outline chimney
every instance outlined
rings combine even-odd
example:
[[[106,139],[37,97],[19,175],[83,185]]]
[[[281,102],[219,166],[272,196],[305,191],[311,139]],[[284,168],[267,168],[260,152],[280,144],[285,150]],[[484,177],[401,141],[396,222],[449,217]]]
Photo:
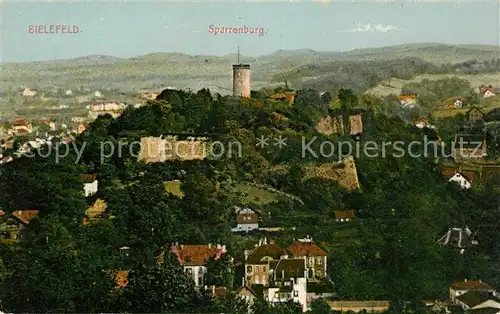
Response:
[[[208,246],[209,249],[211,249],[211,243],[209,243]]]
[[[18,210],[18,215],[22,215],[22,210]]]
[[[182,244],[180,246],[182,250],[184,247],[184,245]]]
[[[217,244],[217,249],[221,249],[221,245],[219,244]]]
[[[467,282],[467,278],[466,279],[465,277],[464,282]]]
[[[245,286],[245,276],[243,276],[242,279],[242,287]]]
[[[215,285],[212,285],[212,294],[215,295]]]
[[[261,246],[262,244],[262,239],[259,239],[259,243],[258,246]]]
[[[282,281],[284,279],[285,273],[283,268],[282,271]]]
[[[223,253],[224,252],[225,254],[226,250],[226,245],[222,245],[221,249]]]

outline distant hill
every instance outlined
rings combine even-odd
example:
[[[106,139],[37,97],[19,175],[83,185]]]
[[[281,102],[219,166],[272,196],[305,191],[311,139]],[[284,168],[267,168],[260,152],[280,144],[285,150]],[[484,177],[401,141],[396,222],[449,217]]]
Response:
[[[223,94],[228,94],[231,86],[231,66],[237,59],[235,55],[223,56],[192,56],[180,53],[152,53],[142,56],[125,59],[102,55],[96,55],[64,60],[44,61],[2,64],[0,68],[2,74],[0,79],[2,90],[10,88],[16,89],[25,86],[70,88],[76,86],[100,86],[104,88],[118,88],[125,91],[140,87],[162,84],[195,90],[206,87]],[[408,57],[417,57],[436,64],[445,63],[456,63],[471,59],[484,60],[500,57],[500,50],[499,46],[467,45],[451,45],[427,43],[423,44],[408,44],[388,47],[360,49],[344,52],[319,52],[307,49],[290,51],[282,50],[255,58],[243,56],[241,61],[252,65],[252,88],[267,86],[277,74],[290,71],[295,68],[311,64],[340,61],[388,60]]]

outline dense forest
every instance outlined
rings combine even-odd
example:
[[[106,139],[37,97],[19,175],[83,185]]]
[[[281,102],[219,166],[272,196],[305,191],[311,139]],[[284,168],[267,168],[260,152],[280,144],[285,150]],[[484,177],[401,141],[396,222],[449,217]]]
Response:
[[[210,298],[196,290],[173,254],[166,254],[163,264],[159,265],[155,259],[164,247],[176,242],[193,244],[224,243],[235,262],[244,262],[243,249],[253,246],[257,238],[238,235],[229,231],[234,223],[233,206],[244,203],[242,193],[235,193],[232,187],[237,182],[248,181],[270,186],[301,198],[302,203],[285,197],[259,208],[272,214],[270,224],[286,228],[276,240],[283,245],[308,234],[328,250],[328,271],[339,298],[350,300],[392,300],[391,313],[422,313],[422,300],[446,298],[448,286],[455,279],[480,278],[494,285],[500,285],[500,235],[497,230],[500,219],[500,178],[493,176],[468,191],[448,182],[441,176],[444,159],[397,157],[389,150],[386,156],[371,157],[364,154],[354,156],[361,189],[347,190],[334,180],[315,177],[305,178],[310,164],[330,163],[339,159],[339,152],[324,158],[301,158],[301,144],[315,137],[336,143],[340,141],[364,144],[369,142],[421,141],[423,133],[388,110],[392,104],[382,105],[386,100],[358,96],[345,89],[339,91],[340,108],[333,110],[318,91],[310,89],[297,91],[294,105],[268,102],[264,96],[254,93],[255,98],[244,100],[212,93],[203,88],[197,93],[166,89],[155,100],[140,108],[127,108],[120,117],[99,116],[74,143],[75,147],[66,158],[56,160],[55,151],[47,148],[43,155],[20,159],[1,166],[0,208],[7,213],[27,209],[37,209],[40,213],[24,231],[23,241],[0,246],[0,310],[8,312],[176,312],[213,312],[246,313],[246,305],[232,293],[222,299]],[[103,158],[103,143],[134,142],[142,137],[184,133],[188,131],[225,143],[238,142],[242,144],[242,155],[196,160],[146,164],[135,159],[135,151],[125,150],[123,154],[108,154]],[[314,129],[319,118],[333,114],[346,115],[361,114],[363,118],[363,133],[360,138],[352,138],[347,134],[321,135]],[[439,246],[436,242],[449,228],[469,226],[480,244],[461,254],[453,248]],[[213,266],[208,284],[224,285],[233,292],[241,282],[227,259]],[[107,202],[106,219],[82,226],[84,212],[99,197]],[[273,308],[261,299],[254,307],[255,313],[296,313],[302,310],[292,303]],[[95,196],[84,198],[82,173],[96,173],[99,181],[99,191]],[[348,226],[333,224],[335,209],[354,209],[359,219]],[[272,145],[262,148],[255,146],[261,136],[272,138],[287,137],[287,146],[280,149]],[[120,269],[130,269],[128,287],[115,289],[114,272]],[[184,198],[165,192],[164,183],[168,180],[180,180]],[[368,74],[375,71],[369,64],[352,70],[370,85],[374,83]],[[311,313],[329,313],[321,302],[315,302]],[[412,75],[400,67],[392,66],[401,73],[386,72],[387,77]],[[413,60],[402,61],[428,71],[429,65]],[[277,171],[276,166],[288,165],[287,171]],[[119,248],[130,247],[130,254],[123,254]]]

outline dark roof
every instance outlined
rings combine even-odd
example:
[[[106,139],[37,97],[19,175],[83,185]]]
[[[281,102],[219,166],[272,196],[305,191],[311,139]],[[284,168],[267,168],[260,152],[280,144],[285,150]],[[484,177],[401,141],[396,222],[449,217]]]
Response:
[[[306,266],[305,259],[301,258],[295,259],[281,259],[277,264],[274,270],[273,274],[274,280],[288,280],[292,278],[302,278],[305,276],[305,272]]]
[[[487,284],[479,280],[465,280],[463,281],[459,281],[452,283],[451,288],[455,290],[488,290],[492,288]]]
[[[497,302],[499,302],[500,300],[494,296],[493,295],[492,293],[483,291],[470,291],[466,293],[457,297],[458,301],[459,300],[470,307],[474,307],[484,302],[489,300],[493,300]]]
[[[268,244],[264,245],[261,245],[255,248],[249,255],[246,262],[248,264],[258,264],[260,263],[262,258],[268,256],[274,259],[279,259],[282,255],[286,255],[287,254],[286,250],[280,247],[276,244]]]

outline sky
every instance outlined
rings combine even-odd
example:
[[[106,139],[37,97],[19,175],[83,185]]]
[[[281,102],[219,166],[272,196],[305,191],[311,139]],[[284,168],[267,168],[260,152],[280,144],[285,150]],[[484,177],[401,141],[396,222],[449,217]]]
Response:
[[[159,52],[179,52],[194,55],[226,55],[237,52],[237,45],[244,56],[260,56],[280,50],[310,49],[318,51],[345,51],[360,48],[388,46],[409,43],[435,42],[454,44],[477,44],[500,45],[500,0],[459,2],[431,1],[424,2],[396,1],[375,2],[371,1],[330,2],[326,0],[314,1],[223,1],[191,1],[177,2],[157,1],[153,2],[111,1],[12,1],[0,0],[1,54],[0,63],[44,60],[65,59],[90,55],[108,55],[124,58]],[[235,27],[264,28],[264,35],[230,33],[218,34],[210,33],[210,24],[214,27]],[[45,25],[48,32],[51,25],[68,25],[70,30],[78,29],[77,33],[30,34],[30,25]]]

